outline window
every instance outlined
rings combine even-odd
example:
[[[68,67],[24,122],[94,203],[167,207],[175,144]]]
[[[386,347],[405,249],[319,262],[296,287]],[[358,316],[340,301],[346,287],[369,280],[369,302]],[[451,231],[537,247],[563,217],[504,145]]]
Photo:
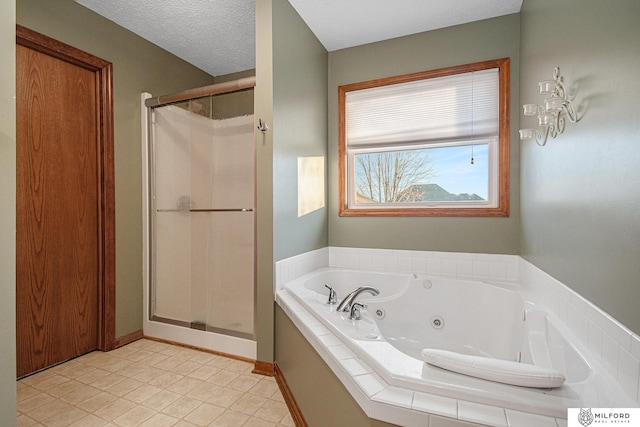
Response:
[[[341,216],[509,216],[509,58],[495,60],[339,86],[339,191]]]

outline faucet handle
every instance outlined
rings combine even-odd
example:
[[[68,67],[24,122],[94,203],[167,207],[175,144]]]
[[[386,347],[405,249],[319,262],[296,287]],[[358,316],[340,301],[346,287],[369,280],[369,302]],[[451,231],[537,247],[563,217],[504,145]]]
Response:
[[[337,303],[337,295],[335,291],[330,285],[326,284],[323,285],[328,289],[329,289],[329,294],[327,304],[332,305],[338,304]]]
[[[361,320],[362,318],[360,309],[366,309],[367,307],[366,305],[358,302],[356,302],[352,304],[350,311],[349,319],[352,320]]]

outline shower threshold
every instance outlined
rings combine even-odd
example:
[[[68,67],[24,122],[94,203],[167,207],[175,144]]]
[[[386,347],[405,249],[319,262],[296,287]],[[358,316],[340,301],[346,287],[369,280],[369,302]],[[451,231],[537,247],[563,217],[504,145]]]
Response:
[[[216,333],[250,340],[254,340],[254,335],[250,333],[208,325],[204,322],[190,322],[155,316],[151,316],[150,320],[196,330]]]

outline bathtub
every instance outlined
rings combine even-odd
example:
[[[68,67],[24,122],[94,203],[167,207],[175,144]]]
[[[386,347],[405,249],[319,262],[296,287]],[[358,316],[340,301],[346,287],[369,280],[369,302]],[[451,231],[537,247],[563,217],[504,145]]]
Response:
[[[355,358],[363,367],[362,372],[372,371],[384,386],[406,395],[406,406],[415,412],[414,395],[436,395],[457,402],[470,402],[497,408],[541,415],[549,418],[566,419],[569,407],[618,407],[628,403],[615,382],[577,345],[566,328],[543,310],[527,302],[517,284],[453,279],[411,274],[394,274],[330,268],[321,268],[287,283],[276,294],[277,301],[300,328],[317,333],[312,339],[323,344],[327,354],[339,353],[339,345],[343,345],[349,350],[342,359]],[[425,362],[422,353],[425,348],[444,350],[456,354],[505,361],[507,366],[516,363],[530,365],[560,373],[566,378],[560,387],[538,388],[507,384],[449,370]],[[362,293],[356,300],[366,306],[360,320],[349,320],[348,313],[336,312],[336,305],[328,304],[329,291],[324,284],[333,287],[340,299],[359,286],[373,286],[380,291],[378,296]],[[328,364],[333,367],[341,364],[340,355]],[[351,370],[345,367],[339,376]]]

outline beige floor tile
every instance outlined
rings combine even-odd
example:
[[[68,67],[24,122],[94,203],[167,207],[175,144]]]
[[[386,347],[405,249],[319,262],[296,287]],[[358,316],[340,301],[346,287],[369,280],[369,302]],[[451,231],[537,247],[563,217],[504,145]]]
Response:
[[[271,422],[266,421],[259,418],[252,417],[241,427],[275,427],[278,425]]]
[[[273,400],[279,401],[281,402],[285,402],[284,398],[278,388],[278,391],[271,396],[270,399]]]
[[[173,369],[186,361],[182,359],[174,356],[170,356],[154,365],[157,368],[169,371]]]
[[[126,365],[131,364],[131,362],[116,356],[111,352],[109,353],[95,352],[84,356],[76,360],[86,365],[101,369],[106,370],[113,372],[113,365],[121,368]]]
[[[185,395],[192,390],[202,383],[202,381],[195,379],[187,377],[183,377],[183,378],[177,381],[166,389],[179,394]]]
[[[54,368],[47,370],[42,371],[21,379],[20,381],[24,384],[32,386],[37,383],[44,381],[49,378],[56,376],[57,374],[53,372]]]
[[[249,416],[238,412],[229,410],[226,410],[208,426],[213,427],[235,427],[243,425],[249,418]]]
[[[76,377],[75,380],[81,382],[85,384],[91,384],[111,375],[113,374],[109,371],[104,370],[97,368],[81,376]]]
[[[163,409],[169,405],[180,399],[181,395],[172,392],[167,390],[161,390],[160,392],[152,396],[146,400],[142,402],[143,405],[152,409],[159,411]]]
[[[34,420],[23,414],[19,414],[17,418],[17,426],[20,427],[43,427],[42,424],[41,424]]]
[[[174,356],[180,352],[180,347],[176,346],[170,346],[158,352],[161,354],[162,354],[170,356]]]
[[[141,338],[141,339],[134,341],[126,346],[127,348],[138,349],[143,349],[148,347],[153,344],[152,343],[156,342],[156,341],[146,338]]]
[[[264,427],[268,426],[295,427],[274,378],[252,374],[253,364],[193,349],[150,340],[142,339],[109,353],[93,352],[22,379],[16,383],[19,427],[144,427],[243,426]]]
[[[140,427],[167,427],[174,426],[179,420],[164,414],[156,414],[146,421],[141,424],[140,423]]]
[[[112,421],[136,406],[136,404],[132,402],[125,399],[117,399],[104,407],[94,412],[94,414],[98,416],[107,420]]]
[[[29,417],[39,422],[44,423],[44,421],[49,419],[54,416],[63,414],[75,408],[74,406],[66,402],[57,399],[53,399],[53,400],[45,404],[31,410],[25,413]]]
[[[47,389],[47,393],[55,397],[61,397],[66,395],[78,389],[86,387],[84,386],[86,385],[82,383],[75,380],[70,380],[63,383],[48,390]]]
[[[89,414],[76,407],[71,407],[71,408],[62,412],[53,414],[49,417],[44,420],[42,423],[48,427],[67,427],[71,424],[85,417]]]
[[[244,395],[243,393],[235,390],[224,387],[220,387],[207,401],[221,407],[228,408]]]
[[[199,368],[201,367],[201,364],[199,364],[190,360],[185,360],[180,364],[171,369],[172,372],[182,375],[187,375]]]
[[[121,397],[131,392],[137,388],[143,385],[143,383],[136,380],[130,379],[132,378],[128,378],[111,386],[104,390],[108,392],[116,395]]]
[[[72,392],[60,397],[60,399],[72,404],[76,405],[81,402],[87,400],[87,399],[100,393],[100,390],[88,385],[81,385],[83,386],[77,389]]]
[[[118,384],[127,379],[127,377],[114,373],[110,373],[110,374],[95,381],[90,384],[93,387],[101,390],[105,390]]]
[[[289,413],[287,406],[284,403],[271,400],[267,400],[255,413],[254,416],[271,422],[278,423]]]
[[[225,370],[221,370],[209,378],[207,381],[219,385],[226,386],[234,380],[239,377],[239,374]]]
[[[254,376],[244,375],[240,375],[228,384],[228,388],[229,387],[238,391],[244,392],[248,391],[260,381],[260,379]]]
[[[65,376],[57,375],[53,375],[41,381],[33,383],[31,386],[39,390],[46,392],[51,389],[71,380]]]
[[[104,407],[118,399],[115,395],[101,391],[83,401],[79,402],[76,406],[90,413],[92,413]]]
[[[219,369],[213,366],[208,365],[204,365],[200,364],[198,368],[189,373],[188,376],[194,378],[202,380],[206,380],[218,372],[219,372]]]
[[[82,418],[69,425],[69,427],[102,427],[106,425],[107,421],[92,414],[89,414]]]
[[[42,392],[30,386],[26,385],[22,383],[17,383],[22,386],[17,387],[17,401],[20,402],[31,397],[36,395]]]
[[[147,383],[161,376],[166,373],[166,371],[152,366],[148,366],[145,370],[134,376],[132,378],[137,380],[143,382]]]
[[[204,352],[197,352],[194,356],[189,359],[189,360],[205,365],[209,364],[211,362],[219,356],[210,353]]]
[[[61,375],[71,379],[74,379],[80,376],[85,375],[96,369],[96,367],[84,364],[78,363],[70,366],[66,366],[66,363],[53,368],[52,369],[60,368],[55,372],[59,375]]]
[[[280,425],[281,425],[285,427],[295,427],[295,422],[294,422],[290,413],[289,413],[280,421]]]
[[[144,372],[147,368],[147,366],[141,363],[136,362],[132,362],[131,364],[119,370],[117,374],[130,378],[132,378]]]
[[[162,390],[160,388],[147,384],[141,386],[123,396],[124,398],[132,401],[136,403],[140,403],[148,399]]]
[[[204,403],[189,414],[184,418],[185,421],[190,422],[199,426],[206,426],[212,422],[223,413],[225,409],[208,403]]]
[[[214,355],[207,364],[208,365],[216,367],[220,369],[224,368],[233,362],[233,360],[232,359],[220,356],[216,356]]]
[[[188,396],[202,401],[206,401],[218,391],[222,387],[213,383],[203,382],[197,386],[186,394]]]
[[[113,423],[119,426],[126,427],[136,427],[148,420],[157,413],[151,409],[141,406],[136,405],[131,409],[113,420]]]
[[[261,379],[252,387],[248,391],[248,393],[256,395],[267,398],[270,398],[275,395],[279,393],[279,389],[277,383]]]
[[[176,418],[183,418],[186,416],[202,404],[204,402],[192,398],[183,396],[179,399],[173,403],[164,408],[162,412]]]
[[[162,388],[166,388],[173,384],[184,377],[184,376],[170,372],[166,372],[161,375],[150,381],[149,384]]]
[[[229,365],[225,367],[225,369],[231,371],[244,374],[251,374],[252,371],[254,367],[255,366],[251,363],[239,360],[232,360],[232,361]]]
[[[153,355],[154,353],[150,351],[143,349],[135,349],[135,351],[133,351],[129,354],[127,354],[124,358],[135,362],[139,362]]]
[[[167,348],[175,347],[172,345],[167,343],[156,341],[145,339],[142,339],[135,342],[140,344],[142,347],[150,351],[152,351],[158,353]]]
[[[100,366],[102,369],[107,370],[113,373],[118,373],[129,366],[135,363],[126,359],[114,358],[113,359],[104,364]]]
[[[154,352],[148,357],[141,361],[141,363],[143,363],[149,366],[153,366],[167,359],[169,356],[161,354]]]
[[[56,400],[55,398],[45,393],[39,392],[41,393],[36,394],[17,403],[17,407],[18,411],[23,413],[27,413],[44,405],[52,402]]]
[[[179,352],[177,354],[178,357],[180,357],[184,360],[189,360],[194,357],[196,357],[202,353],[201,351],[190,348],[184,347],[177,347],[179,348]]]
[[[258,396],[243,394],[235,403],[231,405],[230,409],[252,416],[268,399]]]
[[[109,356],[110,355],[117,357],[126,359],[130,354],[134,354],[140,348],[136,348],[135,346],[128,345],[116,349],[109,352]]]

